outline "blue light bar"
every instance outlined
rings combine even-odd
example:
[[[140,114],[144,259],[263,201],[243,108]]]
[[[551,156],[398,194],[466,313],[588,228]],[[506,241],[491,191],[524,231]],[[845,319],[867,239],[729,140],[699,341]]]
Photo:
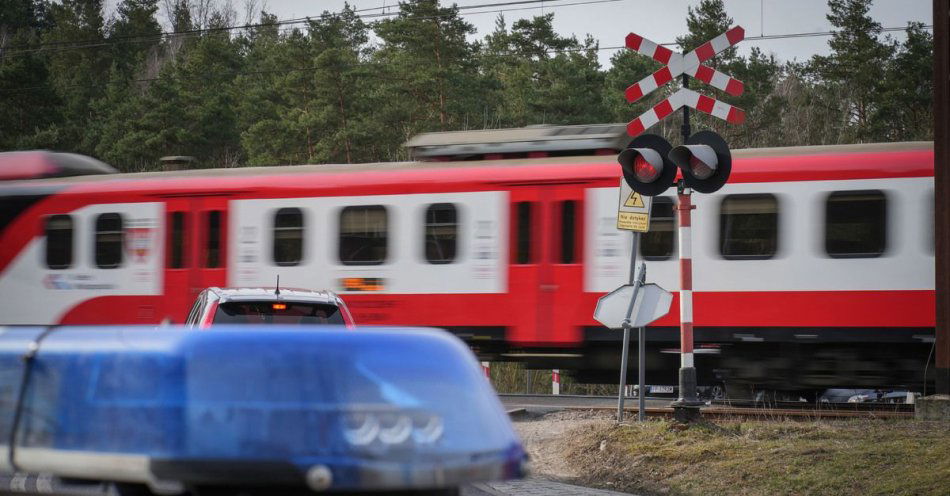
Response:
[[[398,489],[451,487],[470,482],[521,477],[526,456],[505,412],[471,352],[459,339],[434,329],[293,327],[244,325],[200,331],[176,328],[98,327],[56,328],[43,337],[44,328],[0,328],[0,448],[6,453],[18,403],[21,416],[15,433],[14,468],[5,455],[0,458],[0,470],[51,473],[66,477],[162,484],[297,485],[317,490]],[[31,367],[21,403],[18,399],[26,368]],[[40,344],[33,360],[22,360],[36,342]]]

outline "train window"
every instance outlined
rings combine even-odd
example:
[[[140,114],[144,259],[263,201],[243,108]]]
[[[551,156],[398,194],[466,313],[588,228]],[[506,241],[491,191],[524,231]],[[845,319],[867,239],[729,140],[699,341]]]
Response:
[[[206,220],[207,231],[204,267],[209,268],[218,268],[222,266],[221,259],[221,222],[222,212],[217,210],[207,212],[207,222]]]
[[[425,257],[428,262],[434,264],[445,264],[453,262],[456,257],[458,230],[458,213],[454,204],[442,203],[429,205],[425,214]]]
[[[354,206],[343,208],[340,215],[339,258],[344,265],[376,265],[384,263],[387,256],[388,234],[388,214],[386,208],[380,205]]]
[[[53,215],[46,218],[45,226],[46,242],[46,264],[49,269],[64,269],[68,268],[72,265],[73,243],[73,222],[71,216],[67,215]]]
[[[560,247],[560,264],[570,264],[575,263],[576,259],[576,201],[572,200],[567,200],[560,203],[560,225],[561,234]]]
[[[182,268],[186,265],[184,244],[185,224],[185,212],[172,212],[169,217],[167,241],[167,258],[166,263],[167,267],[175,269]]]
[[[123,258],[123,220],[121,215],[117,213],[106,213],[99,215],[96,219],[95,228],[96,232],[95,239],[95,262],[97,267],[107,269],[121,266]]]
[[[531,238],[532,202],[518,202],[516,205],[516,236],[515,255],[514,259],[516,264],[527,264],[532,262]]]
[[[649,231],[640,235],[640,254],[646,260],[656,261],[671,259],[674,249],[675,218],[672,198],[667,197],[654,197],[651,209]]]
[[[724,258],[732,260],[767,259],[773,257],[777,251],[778,235],[778,203],[776,197],[770,194],[742,194],[726,196],[721,203],[720,216],[720,253]]]
[[[303,255],[304,235],[304,217],[302,211],[297,208],[281,208],[276,213],[274,217],[273,252],[273,262],[279,266],[294,266],[300,263]]]
[[[833,192],[827,197],[825,223],[825,248],[828,255],[834,258],[864,258],[877,257],[884,253],[886,246],[886,198],[883,192],[876,190],[842,191]]]

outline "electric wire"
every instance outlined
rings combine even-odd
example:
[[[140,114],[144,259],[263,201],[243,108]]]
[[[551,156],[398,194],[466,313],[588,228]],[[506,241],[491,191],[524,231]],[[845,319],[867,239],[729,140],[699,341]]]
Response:
[[[213,27],[176,31],[164,31],[157,34],[116,37],[101,40],[61,41],[42,42],[37,44],[9,46],[5,48],[4,56],[9,56],[41,52],[49,52],[110,46],[125,43],[140,43],[157,42],[169,37],[182,37],[238,30],[247,30],[255,28],[305,24],[318,19],[325,15],[338,16],[346,11],[330,12],[325,11],[319,15],[279,20],[275,22]],[[514,1],[457,6],[453,10],[461,11],[484,8],[531,4],[539,4],[545,2],[561,2],[567,0],[520,0]],[[356,15],[361,19],[378,19],[400,16],[400,11]],[[464,15],[472,15],[536,9],[541,7],[522,7],[518,8],[471,12]],[[556,7],[618,2],[624,0],[588,0],[582,2],[554,5]],[[435,16],[420,16],[412,18],[418,20],[429,20],[453,16],[456,12]],[[382,9],[386,6],[351,10],[356,13]]]
[[[254,71],[243,71],[229,72],[224,74],[210,75],[199,77],[184,77],[178,76],[177,79],[184,80],[211,79],[215,77],[230,76],[234,77],[280,73],[288,73],[317,70],[317,67],[307,66],[309,67],[286,68],[274,70]],[[794,33],[778,35],[770,35],[745,38],[744,42],[748,41],[825,36],[831,36],[836,32],[823,32]],[[612,46],[610,47],[592,47],[570,48],[546,51],[547,54],[569,53],[623,49],[627,47],[623,46]],[[39,86],[12,88],[0,88],[0,93],[13,93],[26,92],[44,89],[53,89],[48,84]],[[95,87],[97,84],[75,84],[56,87],[60,89],[70,89]],[[161,76],[149,78],[140,78],[129,80],[130,83],[146,83],[160,80]],[[891,28],[882,28],[882,31],[899,31],[907,28],[889,27]],[[675,46],[675,42],[661,43],[662,46]],[[933,25],[923,25],[923,29],[932,29]]]
[[[158,42],[166,37],[175,38],[200,35],[206,33],[218,32],[259,27],[270,27],[311,22],[312,17],[304,17],[265,23],[198,29],[175,32],[163,32],[157,35],[118,38],[84,45],[68,44],[77,42],[50,42],[36,48],[0,51],[1,57],[29,53],[71,50],[107,46],[123,43],[148,42]],[[412,17],[413,20],[430,20],[458,15],[458,11],[479,8],[532,4],[565,0],[518,0],[513,1],[456,6],[453,12],[441,15]],[[829,36],[835,35],[834,31],[793,33],[747,37],[744,41],[754,41]],[[623,45],[603,47],[599,46],[560,49],[546,51],[549,54],[585,52],[626,49]],[[315,70],[314,66],[267,71],[231,72],[231,76],[256,75],[275,73],[286,73]],[[618,2],[624,0],[588,0],[580,2],[560,3],[548,7],[561,7]],[[52,89],[48,84],[39,86],[14,88],[0,88],[0,93],[12,93],[45,89]],[[536,9],[540,7],[521,7],[517,8],[470,12],[461,15],[472,15]],[[364,18],[394,17],[402,14],[402,10],[387,13],[364,14],[357,17]],[[143,83],[158,81],[160,77],[133,79],[128,82]],[[92,87],[97,85],[76,84],[57,87],[61,89]],[[362,12],[389,8],[393,6],[382,6],[354,10],[353,12]],[[889,27],[880,29],[883,32],[905,31],[907,27]],[[665,42],[662,46],[676,46],[677,42]],[[933,30],[933,25],[922,25],[923,29]],[[177,78],[180,79],[203,79],[197,77]],[[330,15],[340,15],[340,11]],[[293,30],[283,30],[284,34]]]

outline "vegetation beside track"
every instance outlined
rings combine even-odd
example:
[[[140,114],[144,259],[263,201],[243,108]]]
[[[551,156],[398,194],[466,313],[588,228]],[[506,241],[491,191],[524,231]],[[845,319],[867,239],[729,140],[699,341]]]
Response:
[[[551,394],[552,386],[552,372],[548,370],[533,370],[525,369],[523,364],[515,362],[492,362],[490,368],[490,379],[495,390],[499,393]],[[581,383],[567,375],[561,375],[561,394],[600,395],[616,395],[618,386],[609,384],[593,384]]]
[[[862,420],[821,422],[777,421],[715,421],[685,427],[667,420],[652,420],[642,424],[617,425],[607,421],[579,429],[563,439],[570,439],[565,455],[567,463],[580,469],[581,484],[642,494],[737,494],[741,495],[812,494],[869,494],[946,495],[950,478],[950,423],[907,420]]]

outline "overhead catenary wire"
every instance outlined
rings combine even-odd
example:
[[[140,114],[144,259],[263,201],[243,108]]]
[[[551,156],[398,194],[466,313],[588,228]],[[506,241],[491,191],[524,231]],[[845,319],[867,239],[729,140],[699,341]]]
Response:
[[[274,27],[303,24],[318,20],[325,15],[342,15],[345,11],[330,12],[325,11],[319,15],[279,20],[272,22],[201,28],[177,31],[165,31],[155,34],[126,36],[92,40],[51,41],[34,44],[0,47],[4,56],[11,56],[42,52],[49,52],[104,47],[127,43],[140,43],[159,42],[166,38],[194,36],[213,33],[268,27]],[[447,7],[458,12],[475,9],[532,4],[540,4],[544,2],[563,2],[568,0],[518,0],[482,4]],[[403,11],[360,14],[358,13],[382,9],[386,7],[373,7],[352,10],[361,19],[380,19],[398,17]],[[587,0],[583,1],[554,5],[558,7],[620,2],[625,0]],[[521,7],[465,13],[465,15],[472,15],[537,9],[538,7]],[[419,16],[412,19],[427,20],[449,17],[455,13],[434,16]]]
[[[310,71],[319,69],[317,67],[310,66],[306,67],[287,68],[259,71],[232,71],[221,74],[207,75],[200,77],[177,77],[182,80],[211,79],[215,77],[229,76],[233,77]],[[744,42],[749,41],[822,36],[830,36],[836,33],[832,31],[824,32],[793,33],[762,36],[745,38]],[[626,46],[613,46],[609,47],[592,47],[570,48],[546,51],[547,54],[567,53],[624,49]],[[12,88],[0,88],[0,93],[12,93],[34,91],[53,88],[47,84],[39,86]],[[96,86],[95,84],[75,84],[73,85],[59,86],[58,89],[65,89],[86,88]],[[129,83],[145,83],[157,81],[162,77],[130,79]],[[882,31],[898,31],[903,30],[907,28],[890,27],[892,28],[882,28]],[[665,46],[675,46],[676,42],[660,43]],[[933,25],[923,25],[923,29],[932,29]]]
[[[217,32],[265,27],[277,27],[311,22],[319,17],[305,17],[275,21],[275,22],[216,27],[173,32],[163,32],[155,35],[112,38],[82,45],[72,41],[46,42],[28,49],[0,49],[0,58],[19,54],[82,49],[114,45],[122,43],[151,42],[160,42],[167,38],[179,38]],[[454,12],[432,16],[414,16],[412,20],[430,20],[460,15],[462,16],[536,9],[540,7],[522,7],[470,12],[459,14],[462,10],[496,7],[507,7],[520,5],[549,3],[548,7],[561,7],[618,2],[624,0],[589,0],[551,5],[550,2],[563,2],[568,0],[511,0],[502,2],[487,3],[450,7]],[[835,35],[834,31],[795,33],[746,37],[745,41],[799,38]],[[382,10],[381,13],[357,15],[360,18],[386,18],[402,15],[403,11],[384,12],[393,6],[384,6],[352,9],[354,13]],[[585,52],[625,49],[625,46],[586,46],[575,48],[567,48],[547,51],[548,54]],[[231,76],[254,75],[273,73],[285,73],[314,70],[315,66],[267,71],[231,72]],[[13,88],[0,88],[0,93],[7,93],[45,89],[53,89],[48,85]],[[75,84],[57,87],[61,89],[81,88],[96,86],[92,84]],[[157,81],[160,77],[132,79],[128,82],[143,83]],[[881,29],[882,32],[904,31],[908,27],[890,27]],[[675,46],[676,42],[660,43],[665,46]],[[285,34],[298,28],[285,29],[281,32]],[[923,29],[933,29],[933,25],[923,25]],[[329,15],[341,15],[344,11],[329,13]],[[326,10],[321,16],[327,15]]]
[[[38,44],[13,46],[0,49],[0,54],[4,57],[43,52],[51,52],[104,47],[127,43],[158,43],[167,38],[181,38],[199,36],[203,34],[268,27],[274,27],[304,24],[317,20],[329,12],[325,12],[317,16],[312,16],[280,20],[270,23],[262,23],[204,28],[178,31],[166,31],[152,35],[117,37],[100,40],[42,42]],[[452,13],[432,16],[415,16],[413,20],[430,20],[448,17],[458,14],[463,16],[531,10],[543,8],[544,2],[564,2],[568,0],[519,0],[512,1],[455,6]],[[834,35],[833,31],[812,32],[745,37],[745,41],[757,41],[777,39],[799,38]],[[620,2],[625,0],[585,0],[547,6],[553,8]],[[401,11],[364,14],[357,15],[361,19],[381,19],[401,16]],[[504,6],[526,5],[524,4],[542,4],[538,6],[510,8],[459,13],[466,10]],[[908,26],[882,28],[881,32],[890,32],[905,31]],[[351,10],[355,13],[384,9],[390,7],[383,6]],[[622,46],[597,47],[597,50],[618,50],[626,47]],[[677,42],[665,42],[662,46],[675,46]],[[344,11],[337,11],[328,15],[340,15]],[[933,25],[924,25],[923,28],[932,30]],[[573,49],[573,51],[583,51],[588,49]]]

